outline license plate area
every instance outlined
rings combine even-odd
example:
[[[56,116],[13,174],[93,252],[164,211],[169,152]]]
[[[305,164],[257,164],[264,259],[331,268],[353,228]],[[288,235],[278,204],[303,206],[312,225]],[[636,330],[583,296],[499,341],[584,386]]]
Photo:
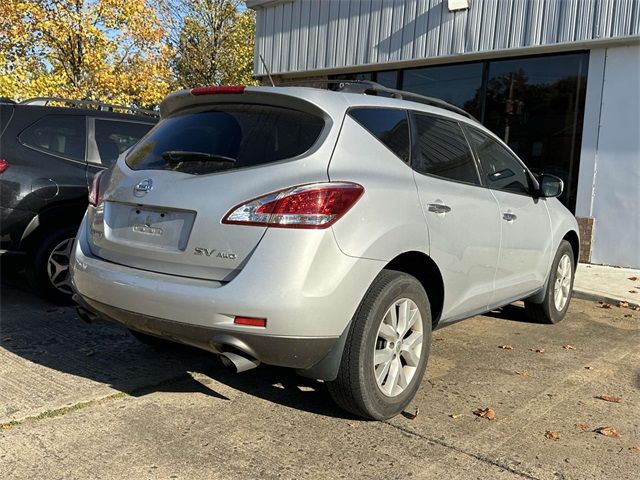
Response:
[[[132,244],[143,246],[148,246],[164,250],[177,251],[185,251],[195,217],[195,212],[191,211],[176,210],[136,205],[120,204],[106,201],[105,210],[106,235],[109,240],[119,243]]]

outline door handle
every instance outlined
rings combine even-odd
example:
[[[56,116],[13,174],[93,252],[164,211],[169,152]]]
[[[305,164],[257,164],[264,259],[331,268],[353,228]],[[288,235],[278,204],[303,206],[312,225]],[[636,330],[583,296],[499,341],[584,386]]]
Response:
[[[445,214],[451,211],[451,207],[447,205],[442,204],[438,203],[430,203],[432,204],[428,204],[428,211],[433,213],[440,214]]]
[[[516,220],[518,216],[513,213],[509,212],[505,212],[502,216],[504,220],[511,222]]]

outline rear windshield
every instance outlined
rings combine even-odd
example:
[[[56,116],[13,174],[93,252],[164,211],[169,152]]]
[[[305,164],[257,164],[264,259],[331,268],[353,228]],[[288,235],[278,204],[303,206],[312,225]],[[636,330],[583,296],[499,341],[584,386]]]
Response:
[[[324,125],[324,120],[312,114],[280,107],[261,105],[223,105],[213,110],[197,113],[190,113],[164,119],[130,151],[126,159],[127,166],[135,170],[152,169],[179,171],[194,174],[203,174],[264,164],[298,156],[309,150],[319,137]]]

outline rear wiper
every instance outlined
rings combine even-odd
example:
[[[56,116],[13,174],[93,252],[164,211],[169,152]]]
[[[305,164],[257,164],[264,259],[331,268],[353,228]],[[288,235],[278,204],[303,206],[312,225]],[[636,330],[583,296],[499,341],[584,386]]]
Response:
[[[235,163],[236,159],[234,158],[216,154],[194,151],[185,151],[173,150],[171,151],[166,151],[161,154],[161,157],[167,161],[172,163],[176,163],[192,161],[213,161]]]

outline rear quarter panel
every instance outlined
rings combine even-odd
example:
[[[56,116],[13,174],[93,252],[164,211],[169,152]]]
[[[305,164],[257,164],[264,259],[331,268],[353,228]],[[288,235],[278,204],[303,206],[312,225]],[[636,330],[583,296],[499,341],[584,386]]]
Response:
[[[411,168],[347,114],[344,121],[329,168],[329,176],[332,181],[352,181],[361,184],[365,189],[364,194],[349,212],[332,227],[339,247],[346,254],[352,256],[387,261],[406,251],[417,251],[429,254],[429,237]]]

